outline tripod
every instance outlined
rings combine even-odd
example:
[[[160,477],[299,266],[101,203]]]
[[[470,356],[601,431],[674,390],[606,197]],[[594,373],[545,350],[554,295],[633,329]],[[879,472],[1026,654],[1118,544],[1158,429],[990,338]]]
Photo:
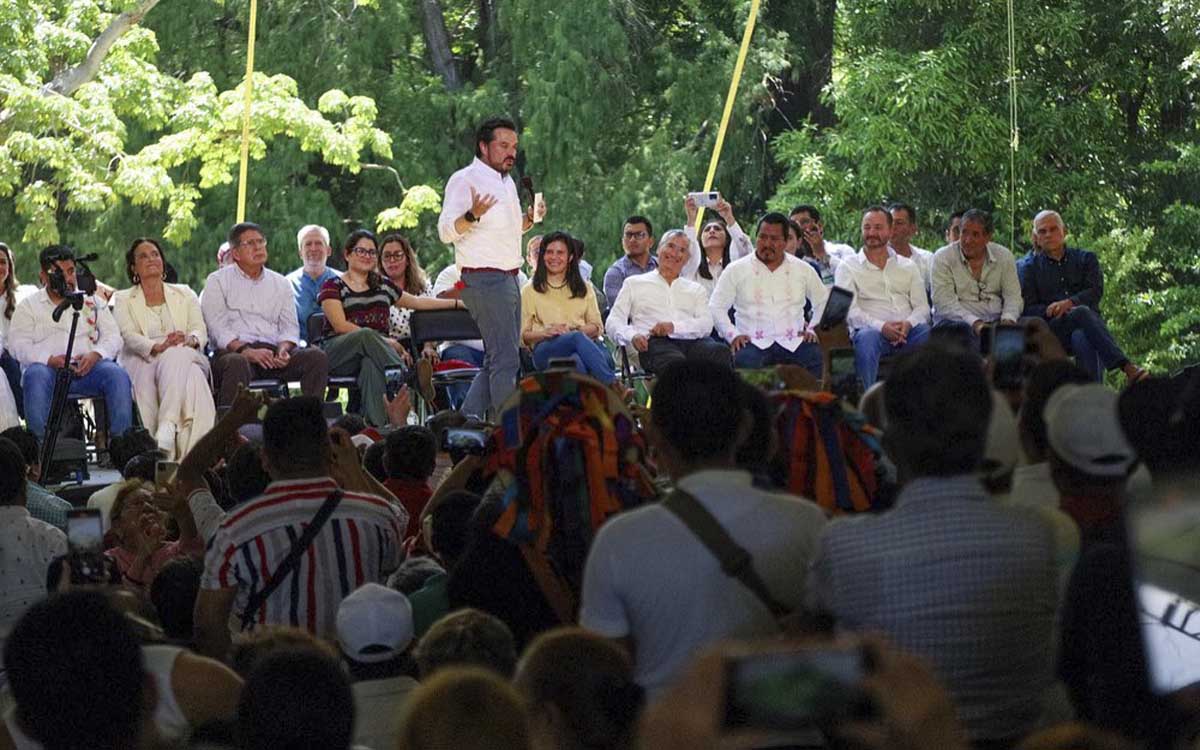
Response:
[[[64,366],[58,369],[55,374],[55,382],[42,450],[41,467],[39,482],[44,483],[48,477],[73,377],[72,356],[80,313],[85,295],[81,292],[71,292],[65,296],[52,313],[52,319],[57,323],[67,308],[72,308],[72,320],[67,341]]]

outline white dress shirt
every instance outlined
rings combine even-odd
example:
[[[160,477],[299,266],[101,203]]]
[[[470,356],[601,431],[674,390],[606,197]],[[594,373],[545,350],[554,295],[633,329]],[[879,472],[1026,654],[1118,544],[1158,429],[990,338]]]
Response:
[[[700,284],[681,277],[670,283],[657,271],[627,278],[611,309],[605,327],[609,336],[622,346],[631,344],[636,335],[648,336],[651,328],[661,322],[673,323],[674,330],[668,338],[684,340],[700,339],[712,331],[712,318],[708,308],[708,293]]]
[[[713,321],[721,336],[731,343],[739,335],[746,335],[757,348],[766,349],[777,343],[789,351],[795,351],[803,342],[803,335],[810,327],[803,318],[806,301],[811,303],[813,324],[820,319],[829,293],[811,264],[794,256],[784,253],[782,262],[773,272],[754,254],[735,261],[725,268],[709,300],[709,310]],[[730,320],[729,311],[732,306],[736,312],[736,325]]]
[[[835,278],[836,285],[855,294],[848,316],[848,324],[853,329],[869,328],[879,331],[886,322],[906,321],[913,326],[929,323],[930,310],[924,282],[916,262],[898,255],[889,246],[887,261],[882,269],[870,262],[863,251],[841,260]]]
[[[52,314],[57,304],[52,302],[46,290],[42,289],[18,304],[10,324],[7,346],[13,356],[25,367],[34,363],[45,364],[50,357],[65,354],[71,325],[73,310],[67,309],[56,323],[52,320]],[[90,296],[85,299],[81,310],[72,353],[73,359],[97,351],[104,359],[115,359],[122,347],[123,341],[116,322],[108,307]]]
[[[931,294],[933,254],[932,252],[912,245],[910,245],[911,256],[902,256],[907,258],[917,264],[926,288],[927,294]],[[894,247],[889,244],[889,249],[894,251]]]
[[[957,241],[938,250],[934,257],[933,272],[933,300],[936,320],[961,321],[973,326],[976,321],[993,322],[1000,319],[1016,322],[1022,313],[1024,303],[1014,256],[1008,249],[995,243],[987,243],[986,257],[978,280],[973,275]]]
[[[707,264],[711,278],[705,278],[698,273],[702,259],[706,262],[705,255],[698,242],[694,225],[690,225],[684,228],[689,240],[689,256],[681,272],[681,277],[696,282],[704,288],[707,295],[711,295],[724,268],[719,264]],[[753,253],[755,249],[753,243],[737,223],[726,226],[731,239],[730,252],[730,263]]]
[[[516,184],[511,175],[503,175],[476,157],[470,165],[454,173],[446,184],[443,200],[443,207],[438,223],[439,236],[442,242],[455,245],[455,263],[460,268],[494,268],[504,270],[519,269],[523,262],[521,243],[523,218]],[[464,233],[458,233],[453,224],[472,207],[471,192],[472,187],[479,196],[490,194],[498,201]]]
[[[276,345],[284,342],[299,343],[300,335],[292,286],[283,275],[264,267],[258,278],[251,278],[235,263],[209,274],[201,300],[203,316],[214,346],[219,351],[225,349],[232,341],[238,340],[244,343],[260,342]]]

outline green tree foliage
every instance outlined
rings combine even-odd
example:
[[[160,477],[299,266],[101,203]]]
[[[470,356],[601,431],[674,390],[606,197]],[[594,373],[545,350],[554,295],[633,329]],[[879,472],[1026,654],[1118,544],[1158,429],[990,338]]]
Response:
[[[899,198],[918,206],[926,247],[940,247],[942,224],[951,211],[973,206],[996,211],[998,241],[1028,250],[1032,216],[1042,208],[1056,208],[1066,217],[1070,244],[1097,249],[1108,277],[1103,310],[1130,355],[1161,368],[1196,360],[1199,286],[1195,231],[1200,213],[1200,132],[1197,4],[1188,0],[1101,5],[1089,0],[1017,4],[1015,13],[1019,126],[1015,196],[1010,192],[1007,6],[999,2],[896,0],[886,3],[845,0],[839,6],[837,57],[827,102],[837,115],[835,127],[805,126],[776,138],[777,156],[788,170],[772,202],[781,207],[802,199],[828,206],[833,235],[855,238],[861,206]]]

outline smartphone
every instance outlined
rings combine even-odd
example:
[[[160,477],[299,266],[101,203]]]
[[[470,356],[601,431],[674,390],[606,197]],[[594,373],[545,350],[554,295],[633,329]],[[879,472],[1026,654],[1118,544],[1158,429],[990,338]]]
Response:
[[[687,197],[693,199],[698,207],[711,209],[715,209],[720,199],[720,193],[717,191],[711,191],[707,192],[688,192]]]
[[[1200,681],[1200,576],[1195,575],[1200,566],[1200,489],[1159,491],[1146,484],[1130,490],[1126,505],[1132,564],[1131,574],[1148,683],[1156,694],[1165,695]]]
[[[1024,329],[1018,326],[1006,325],[995,325],[991,335],[992,382],[995,388],[1003,390],[1014,390],[1022,387],[1024,375],[1024,357],[1026,349],[1026,335]]]
[[[536,223],[540,223],[544,220],[546,212],[546,205],[543,193],[539,192],[535,193],[534,200],[533,221]]]
[[[76,583],[96,583],[106,581],[108,577],[103,550],[104,531],[102,515],[100,509],[72,509],[67,511],[67,522],[66,527],[68,546],[67,560],[71,573],[71,582]]]
[[[408,369],[401,365],[386,367],[384,371],[385,379],[385,390],[388,400],[394,399],[397,394],[406,383],[408,379]]]
[[[553,357],[548,360],[546,369],[563,369],[574,370],[578,369],[579,363],[574,357]]]
[[[172,461],[158,460],[155,465],[155,485],[159,487],[164,487],[168,486],[174,482],[179,468],[179,463]]]
[[[723,728],[728,731],[746,730],[788,732],[808,730],[837,721],[870,717],[874,712],[872,703],[860,686],[869,666],[869,660],[862,646],[846,646],[802,647],[786,651],[760,653],[731,659],[725,663],[725,696],[723,710]]]
[[[832,286],[818,326],[823,330],[828,330],[838,325],[846,320],[854,296],[853,292],[837,286]]]
[[[486,431],[460,428],[448,428],[444,434],[442,449],[447,452],[471,455],[481,455],[485,452],[488,436]]]

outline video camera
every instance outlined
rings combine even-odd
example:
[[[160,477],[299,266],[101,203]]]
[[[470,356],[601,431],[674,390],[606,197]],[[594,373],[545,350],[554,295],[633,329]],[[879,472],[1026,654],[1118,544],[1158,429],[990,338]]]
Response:
[[[84,295],[93,295],[97,289],[96,278],[87,263],[98,259],[98,255],[94,253],[77,257],[68,245],[50,246],[42,255],[41,260],[44,267],[48,262],[51,267],[47,270],[48,288],[60,297],[70,297],[76,292],[80,292]],[[74,290],[69,287],[64,273],[57,261],[73,261],[76,269],[76,286]]]

